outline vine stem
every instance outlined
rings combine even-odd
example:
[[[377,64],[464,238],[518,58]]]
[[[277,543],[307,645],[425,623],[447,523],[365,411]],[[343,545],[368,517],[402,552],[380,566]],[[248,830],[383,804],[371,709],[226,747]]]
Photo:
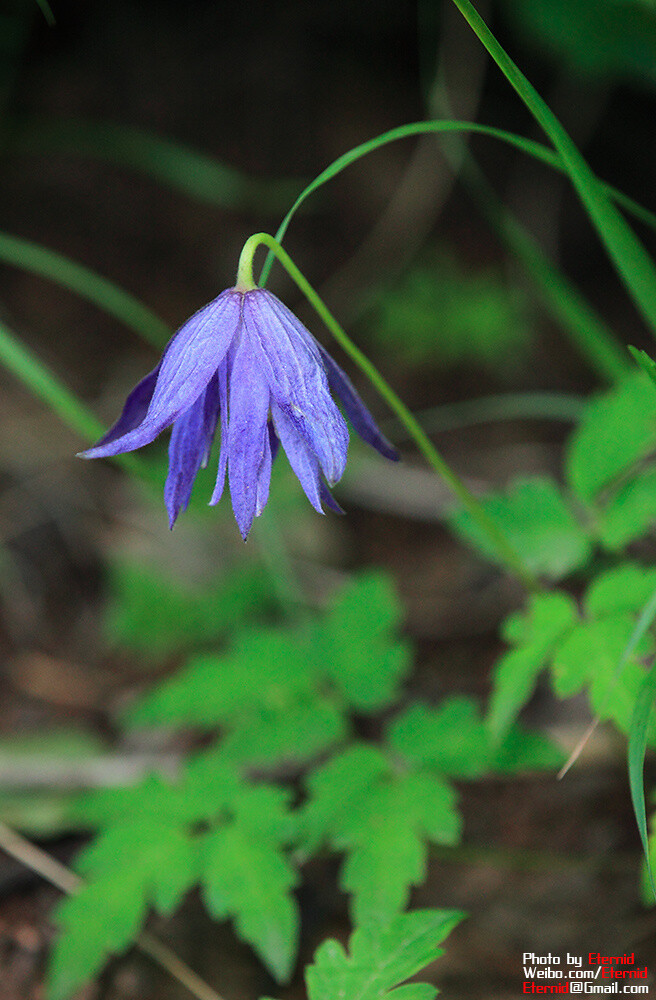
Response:
[[[503,562],[521,581],[529,591],[541,590],[539,582],[525,565],[519,554],[506,536],[460,478],[445,461],[411,412],[364,353],[354,344],[287,253],[273,237],[266,233],[256,233],[247,240],[241,252],[238,269],[236,287],[245,292],[257,287],[253,277],[253,259],[258,246],[263,245],[273,253],[300,289],[339,344],[362,371],[398,418],[423,455],[429,465],[448,485],[472,518],[494,545]]]
[[[77,875],[50,855],[5,824],[0,821],[0,848],[66,894],[73,894],[81,888],[83,882]],[[169,948],[148,932],[142,932],[135,942],[137,947],[166,971],[199,1000],[222,1000],[221,996],[191,969]]]

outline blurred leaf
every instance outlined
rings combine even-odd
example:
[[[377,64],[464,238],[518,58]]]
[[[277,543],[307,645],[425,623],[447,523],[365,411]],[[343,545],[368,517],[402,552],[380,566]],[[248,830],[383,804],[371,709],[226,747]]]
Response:
[[[29,121],[12,125],[6,141],[11,153],[69,154],[103,160],[147,175],[184,195],[218,207],[268,214],[276,214],[285,210],[304,182],[293,179],[269,179],[250,176],[204,153],[174,141],[131,126],[109,122],[51,119]]]
[[[352,911],[357,924],[370,919],[387,920],[406,905],[410,888],[425,877],[426,839],[441,844],[453,844],[459,839],[461,823],[453,790],[438,776],[425,771],[398,773],[382,752],[365,744],[350,748],[314,770],[307,780],[308,798],[300,813],[299,824],[302,846],[312,851],[324,840],[334,849],[347,852],[340,876],[340,884],[352,894]]]
[[[651,466],[640,473],[638,477],[622,485],[608,497],[598,517],[597,529],[602,545],[612,551],[621,551],[631,542],[641,538],[656,525],[656,468]]]
[[[573,492],[585,502],[593,502],[601,491],[627,472],[634,464],[648,455],[656,445],[656,394],[649,380],[640,373],[631,377],[610,391],[593,399],[589,404],[581,422],[570,438],[567,446],[565,464],[567,478]]]
[[[548,477],[534,477],[530,479],[517,479],[504,493],[492,493],[482,498],[482,504],[516,550],[522,553],[524,563],[534,574],[557,580],[585,564],[590,556],[591,539],[575,519],[556,483]],[[465,510],[459,509],[450,515],[449,522],[454,530],[488,558],[495,559],[496,553],[488,538]]]
[[[498,368],[500,364],[516,364],[518,354],[523,353],[530,338],[530,331],[525,300],[517,289],[509,288],[500,271],[493,268],[469,272],[453,258],[443,253],[429,266],[418,266],[409,272],[398,287],[380,297],[371,325],[371,336],[381,350],[413,367],[431,362],[446,367],[474,363]]]
[[[362,573],[349,585],[343,589],[317,627],[314,647],[325,671],[349,705],[357,711],[370,712],[386,707],[398,697],[399,682],[407,675],[411,665],[411,650],[409,644],[396,639],[403,615],[400,604],[389,576],[376,572]]]
[[[634,660],[630,660],[618,675],[618,667],[635,626],[635,619],[632,615],[624,614],[595,621],[583,623],[567,637],[555,655],[553,666],[554,689],[559,698],[569,697],[588,686],[592,710],[604,719],[611,718],[628,734],[633,707],[645,672]],[[648,636],[641,645],[637,655],[647,655],[654,647],[653,637]]]
[[[457,911],[426,910],[400,914],[383,923],[375,923],[356,929],[349,941],[350,954],[346,953],[341,944],[333,940],[325,941],[315,953],[314,963],[306,969],[306,980],[309,1000],[385,1000],[389,997],[400,1000],[433,1000],[437,993],[435,987],[425,984],[399,985],[439,957],[443,950],[437,947],[463,918],[463,914]]]
[[[627,79],[653,86],[656,81],[656,9],[650,0],[534,0],[530,3],[524,3],[520,0],[505,0],[505,5],[526,44],[543,49],[564,62],[572,73],[596,78]]]
[[[109,587],[110,595],[105,614],[105,630],[110,642],[135,650],[149,658],[157,658],[177,650],[203,645],[215,640],[256,615],[261,615],[274,605],[272,585],[260,565],[248,563],[230,571],[226,578],[213,587],[192,589],[184,587],[170,574],[163,574],[160,569],[129,560],[111,562],[109,569]]]
[[[495,740],[507,733],[510,726],[522,707],[532,695],[538,676],[546,666],[562,638],[575,624],[578,616],[575,604],[569,596],[556,591],[551,593],[531,596],[527,612],[513,614],[505,622],[505,640],[519,647],[506,653],[498,660],[494,670],[494,680],[488,715],[488,724]]]
[[[622,564],[595,577],[587,589],[584,600],[584,604],[587,614],[594,618],[616,615],[626,612],[639,612],[656,589],[656,569],[626,562]]]
[[[297,882],[297,876],[276,842],[254,826],[249,830],[235,823],[211,831],[205,836],[202,881],[203,898],[211,915],[218,919],[233,918],[240,937],[250,943],[279,982],[286,982],[289,978],[296,955],[299,924],[297,905],[290,891]]]
[[[141,875],[138,870],[127,869],[119,880],[110,875],[82,888],[75,894],[63,900],[54,911],[54,919],[61,931],[52,950],[46,989],[47,1000],[67,1000],[100,970],[109,956],[123,951],[132,944],[142,926],[146,911]]]
[[[492,772],[554,767],[562,761],[562,754],[556,746],[540,734],[526,731],[512,725],[500,742],[491,739],[489,726],[485,723],[475,702],[465,697],[455,697],[445,701],[438,709],[432,709],[423,705],[415,705],[398,715],[388,729],[387,742],[391,750],[410,762],[453,777],[471,779]],[[459,735],[454,741],[454,733]]]

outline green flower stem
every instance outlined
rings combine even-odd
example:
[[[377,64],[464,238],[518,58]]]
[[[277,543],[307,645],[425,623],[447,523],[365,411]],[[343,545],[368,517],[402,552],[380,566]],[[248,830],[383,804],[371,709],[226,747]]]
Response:
[[[0,364],[8,370],[38,398],[60,417],[63,422],[86,441],[92,443],[101,437],[105,429],[92,412],[85,407],[37,358],[5,324],[0,323]],[[143,476],[144,464],[132,456],[122,455],[115,458],[129,471]]]
[[[277,241],[267,233],[256,233],[246,241],[240,259],[238,281],[252,279],[252,261],[257,247],[263,245],[273,252],[311,304],[337,341],[370,381],[384,399],[408,432],[432,469],[446,482],[473,519],[491,540],[504,564],[532,591],[540,589],[539,583],[525,565],[512,544],[458,476],[443,459],[411,412],[396,394],[371,362],[351,340],[329,311],[319,296]]]

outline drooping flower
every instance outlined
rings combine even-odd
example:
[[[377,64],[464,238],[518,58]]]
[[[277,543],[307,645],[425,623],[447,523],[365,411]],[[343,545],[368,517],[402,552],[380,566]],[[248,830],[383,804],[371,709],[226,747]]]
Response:
[[[345,373],[288,308],[273,294],[262,288],[229,288],[188,320],[169,342],[157,367],[146,376],[129,395],[120,418],[95,446],[80,455],[85,458],[101,458],[132,451],[150,443],[170,425],[169,468],[164,494],[171,528],[181,510],[187,509],[197,472],[207,465],[216,429],[220,424],[221,436],[217,478],[210,505],[221,499],[227,474],[235,517],[244,540],[268,499],[272,463],[280,443],[313,508],[323,514],[322,505],[341,511],[328,489],[339,481],[345,469],[349,436],[346,423],[330,393],[337,395],[350,422],[361,438],[387,458],[397,460],[398,454],[382,434]]]

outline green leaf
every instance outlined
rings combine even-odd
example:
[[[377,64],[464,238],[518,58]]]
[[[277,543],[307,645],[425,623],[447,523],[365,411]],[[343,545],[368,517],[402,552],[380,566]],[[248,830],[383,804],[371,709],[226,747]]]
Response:
[[[280,982],[287,982],[291,973],[297,950],[299,921],[296,903],[290,891],[297,881],[297,876],[278,844],[272,839],[257,831],[236,823],[210,831],[205,838],[202,883],[203,898],[211,915],[218,919],[232,918],[240,937],[252,945],[274,977]]]
[[[191,724],[210,728],[248,715],[252,709],[284,709],[298,701],[311,697],[315,684],[314,670],[307,643],[293,629],[253,629],[235,636],[231,648],[222,656],[211,654],[194,658],[186,669],[179,672],[131,707],[125,719],[131,725],[152,725]]]
[[[645,672],[632,658],[622,668],[618,670],[635,628],[634,616],[625,614],[582,624],[570,634],[556,654],[553,665],[554,690],[559,697],[569,697],[589,685],[589,695],[593,711],[602,718],[612,718],[623,732],[628,733],[634,704]],[[652,635],[645,635],[639,646],[636,655],[647,655],[653,649],[654,641]]]
[[[405,905],[410,887],[423,879],[426,861],[425,840],[450,845],[459,839],[461,823],[453,790],[438,776],[423,771],[399,773],[378,748],[362,744],[352,747],[315,770],[307,780],[308,800],[299,813],[299,838],[305,850],[315,850],[320,843],[328,843],[333,849],[347,852],[340,879],[342,886],[353,894],[352,907],[356,923],[370,918],[385,919]]]
[[[340,592],[336,601],[318,626],[315,636],[322,667],[350,706],[361,712],[373,712],[385,707],[396,699],[400,683],[409,671],[411,655],[409,644],[395,639],[402,617],[402,611],[389,576],[379,572],[368,572],[360,575]]]
[[[460,778],[475,778],[491,771],[509,773],[527,769],[554,767],[562,762],[562,753],[552,742],[540,734],[513,725],[505,733],[501,742],[490,734],[489,726],[483,721],[477,704],[466,697],[447,699],[438,709],[431,709],[423,705],[412,706],[394,720],[388,730],[388,744],[393,751],[414,764]],[[458,733],[458,739],[454,741],[454,733]]]
[[[349,725],[342,710],[327,700],[310,700],[274,709],[254,710],[249,716],[245,716],[222,740],[222,752],[225,757],[237,763],[265,768],[278,767],[282,764],[299,764],[309,762],[329,748],[342,741],[349,734]]]
[[[463,696],[448,699],[436,709],[420,704],[413,705],[394,719],[388,728],[386,742],[393,752],[415,766],[427,766],[439,772],[461,778],[473,778],[481,775],[488,769],[490,756],[488,734],[481,720],[478,706],[470,699]]]
[[[337,941],[329,940],[323,943],[314,955],[314,963],[306,969],[306,980],[309,1000],[385,1000],[390,997],[406,1000],[431,1000],[438,993],[435,988],[426,984],[415,984],[403,987],[399,985],[439,957],[442,951],[438,946],[464,917],[459,911],[424,910],[401,914],[382,924],[374,924],[356,929],[349,941],[350,955]]]
[[[380,349],[397,361],[402,359],[414,367],[430,362],[446,367],[475,363],[487,366],[515,367],[525,351],[531,334],[524,297],[514,287],[509,287],[500,269],[489,267],[473,271],[467,269],[451,254],[442,251],[438,257],[409,271],[397,287],[380,296],[371,324],[371,335]]]
[[[97,880],[115,876],[120,882],[127,871],[140,878],[144,898],[161,913],[167,915],[175,910],[185,894],[198,880],[197,852],[187,831],[175,826],[167,826],[162,820],[126,818],[123,825],[113,826],[105,830],[76,857],[75,867],[85,878]]]
[[[135,650],[151,659],[179,650],[201,646],[217,639],[249,619],[270,609],[273,599],[270,581],[259,566],[248,564],[234,570],[217,586],[201,589],[186,588],[169,574],[163,574],[160,569],[129,560],[110,563],[109,576],[110,597],[105,618],[105,630],[111,642]]]
[[[405,907],[408,901],[410,888],[425,881],[427,852],[425,843],[427,839],[439,844],[453,844],[459,841],[461,825],[453,790],[438,778],[424,773],[410,774],[389,778],[373,787],[361,801],[358,808],[343,816],[339,828],[333,831],[334,847],[346,849],[347,855],[341,872],[340,885],[352,895],[352,911],[354,923],[361,924],[371,921],[384,921]]]
[[[625,562],[617,567],[597,576],[589,586],[584,599],[584,606],[588,615],[593,618],[618,615],[624,612],[639,612],[656,589],[656,570]]]
[[[119,880],[113,874],[94,881],[60,903],[54,913],[54,920],[62,931],[53,948],[47,979],[47,1000],[67,1000],[102,968],[109,956],[123,951],[136,939],[145,918],[146,905],[140,871],[127,869]]]
[[[597,527],[602,545],[611,551],[620,551],[629,543],[640,538],[656,525],[656,470],[653,466],[641,472],[638,477],[623,485],[610,497],[600,514]]]
[[[562,637],[572,628],[578,618],[575,604],[569,595],[557,592],[531,596],[527,614],[514,615],[506,622],[506,640],[520,643],[519,648],[509,651],[500,658],[495,667],[493,688],[488,715],[488,724],[492,735],[497,740],[507,733],[512,722],[533,693],[538,676],[548,663]]]
[[[582,421],[568,442],[565,461],[566,475],[572,491],[584,502],[593,502],[600,492],[630,470],[634,464],[648,455],[656,444],[656,395],[650,382],[643,374],[632,376],[611,391],[597,397],[589,403]]]
[[[381,777],[389,773],[390,766],[384,752],[370,744],[355,744],[312,771],[305,782],[308,793],[308,800],[299,811],[299,839],[304,850],[311,854],[324,842],[332,830],[339,830],[346,817],[366,795],[369,788]]]
[[[557,580],[585,564],[590,556],[591,539],[574,518],[556,483],[547,477],[536,477],[529,479],[518,479],[503,493],[489,494],[481,500],[486,511],[504,533],[514,548],[522,553],[524,562],[533,573]],[[448,518],[451,526],[468,542],[490,559],[496,559],[497,554],[487,537],[464,509],[459,509]]]

